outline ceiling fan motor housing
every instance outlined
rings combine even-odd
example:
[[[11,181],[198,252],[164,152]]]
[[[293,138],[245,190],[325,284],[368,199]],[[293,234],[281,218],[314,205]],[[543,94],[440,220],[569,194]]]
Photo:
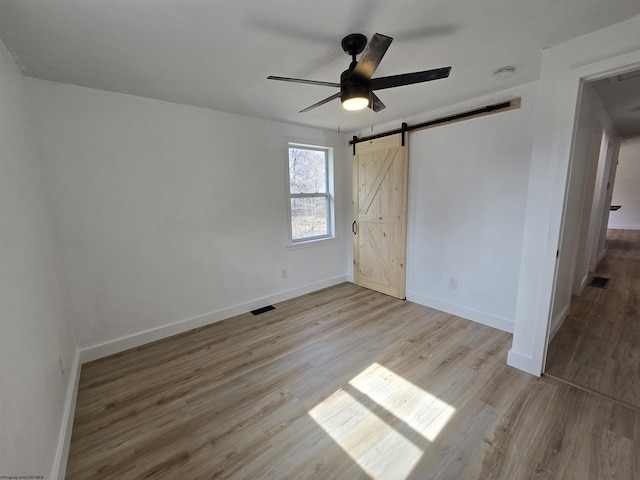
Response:
[[[370,98],[370,82],[352,74],[352,68],[350,68],[341,73],[340,90],[341,88],[340,96],[342,104],[348,99],[357,97]]]

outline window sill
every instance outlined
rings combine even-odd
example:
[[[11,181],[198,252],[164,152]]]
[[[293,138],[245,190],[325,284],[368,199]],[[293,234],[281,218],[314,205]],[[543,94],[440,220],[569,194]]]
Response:
[[[294,250],[298,249],[311,247],[324,245],[325,244],[334,243],[338,241],[338,237],[326,237],[328,238],[323,238],[304,241],[293,243],[289,243],[287,246],[288,249]]]

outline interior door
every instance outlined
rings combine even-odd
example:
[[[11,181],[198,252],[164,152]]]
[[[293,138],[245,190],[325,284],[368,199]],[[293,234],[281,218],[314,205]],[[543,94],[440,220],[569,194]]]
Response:
[[[355,219],[352,228],[354,235],[354,280],[356,284],[399,298],[405,299],[406,271],[406,235],[408,154],[407,135],[403,147],[401,134],[395,135],[356,144],[356,152],[353,158],[353,203]]]

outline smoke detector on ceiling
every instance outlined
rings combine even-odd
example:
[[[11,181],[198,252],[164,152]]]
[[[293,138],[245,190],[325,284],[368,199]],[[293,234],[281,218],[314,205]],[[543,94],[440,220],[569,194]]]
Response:
[[[505,79],[510,77],[514,75],[516,68],[513,66],[506,66],[499,69],[494,72],[494,77],[500,79]]]

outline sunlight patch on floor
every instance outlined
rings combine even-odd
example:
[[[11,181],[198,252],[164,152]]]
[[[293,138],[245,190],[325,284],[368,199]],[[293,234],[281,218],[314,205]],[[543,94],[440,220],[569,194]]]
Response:
[[[369,474],[378,479],[390,479],[399,480],[406,479],[422,456],[425,449],[436,438],[455,412],[453,407],[379,364],[374,363],[355,377],[347,384],[309,411],[311,417]]]

